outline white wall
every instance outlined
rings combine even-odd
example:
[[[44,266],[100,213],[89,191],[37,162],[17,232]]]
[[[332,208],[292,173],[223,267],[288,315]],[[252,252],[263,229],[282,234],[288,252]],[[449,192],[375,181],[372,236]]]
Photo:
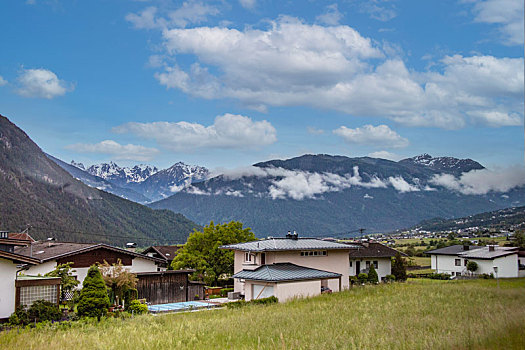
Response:
[[[276,285],[276,289],[275,296],[278,298],[279,302],[284,302],[291,299],[298,297],[309,297],[321,294],[321,280],[313,280],[311,281],[301,281],[295,282],[279,283]],[[330,280],[329,283],[330,286]]]
[[[155,262],[151,260],[145,259],[140,257],[136,257],[132,259],[132,263],[130,271],[135,273],[142,272],[156,272],[157,270],[157,266]]]
[[[518,277],[518,261],[517,254],[513,254],[506,256],[490,260],[484,259],[466,259],[469,261],[475,261],[478,265],[478,270],[474,273],[479,274],[485,273],[489,274],[494,272],[493,266],[498,266],[498,277],[505,278]],[[446,273],[454,275],[458,272],[462,273],[466,273],[465,259],[454,255],[431,255],[431,268],[435,270],[438,273]],[[461,266],[455,266],[455,259],[460,259],[461,262]]]
[[[350,276],[357,276],[358,274],[356,270],[356,261],[360,261],[360,269],[366,269],[366,261],[369,261],[372,265],[374,260],[378,262],[378,267],[376,270],[378,277],[379,281],[387,275],[391,274],[391,258],[361,258],[357,259],[351,259],[352,265],[349,269]]]
[[[53,271],[56,266],[56,261],[52,260],[54,261],[48,261],[44,263],[33,266],[32,266],[27,270],[23,271],[23,274],[27,275],[31,275],[35,276],[42,275],[42,276],[47,273]]]
[[[15,286],[16,270],[17,272],[16,264],[11,261],[6,259],[0,258],[0,318],[8,318],[15,310],[15,296],[16,290]]]

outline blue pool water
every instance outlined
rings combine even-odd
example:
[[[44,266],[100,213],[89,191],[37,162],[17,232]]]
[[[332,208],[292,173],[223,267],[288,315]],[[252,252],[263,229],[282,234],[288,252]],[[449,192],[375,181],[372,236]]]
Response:
[[[199,308],[210,307],[211,305],[207,303],[195,301],[190,301],[186,302],[181,302],[165,304],[153,305],[148,305],[148,309],[150,312],[154,312],[175,311],[188,310],[194,308]]]

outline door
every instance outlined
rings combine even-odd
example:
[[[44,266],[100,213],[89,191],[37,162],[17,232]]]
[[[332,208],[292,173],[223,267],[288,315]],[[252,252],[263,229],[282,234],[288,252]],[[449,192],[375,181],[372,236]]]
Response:
[[[355,274],[356,276],[359,275],[360,271],[360,261],[356,261],[355,264],[356,271]]]
[[[261,260],[260,264],[263,265],[267,264],[266,263],[266,258],[265,253],[261,253]]]
[[[253,290],[252,299],[260,299],[270,297],[274,295],[274,287],[270,285],[261,284],[254,284],[253,286]]]

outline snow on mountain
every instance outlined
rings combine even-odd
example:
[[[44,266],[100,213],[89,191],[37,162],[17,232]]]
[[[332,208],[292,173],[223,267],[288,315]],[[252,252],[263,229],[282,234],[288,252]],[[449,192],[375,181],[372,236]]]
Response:
[[[121,167],[113,162],[108,163],[104,163],[90,166],[86,171],[91,174],[102,178],[109,181],[112,181],[120,185],[131,183],[141,183],[154,174],[158,172],[158,168],[143,164],[137,165],[131,168],[129,167]]]
[[[413,157],[401,160],[399,163],[406,164],[411,164],[423,166],[430,168],[433,170],[446,172],[448,173],[452,173],[456,175],[473,170],[480,169],[485,169],[482,165],[475,161],[471,159],[460,159],[452,157],[433,157],[427,153]]]

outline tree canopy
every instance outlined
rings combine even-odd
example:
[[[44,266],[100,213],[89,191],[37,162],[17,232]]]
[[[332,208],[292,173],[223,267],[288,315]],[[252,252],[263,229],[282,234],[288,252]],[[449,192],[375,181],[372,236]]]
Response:
[[[131,272],[124,267],[120,259],[119,258],[117,262],[111,265],[106,261],[104,259],[104,263],[99,265],[99,268],[106,286],[112,290],[114,296],[117,300],[117,304],[118,303],[124,300],[124,295],[127,290],[135,288],[138,280],[136,274]]]
[[[61,277],[61,299],[64,300],[67,292],[71,292],[80,282],[71,274],[77,270],[73,270],[71,266],[73,264],[70,262],[66,263],[57,265],[54,270],[49,272],[45,274],[45,276],[56,277]]]
[[[219,279],[223,276],[233,274],[234,262],[234,251],[219,249],[220,246],[224,245],[256,240],[251,228],[243,228],[242,222],[232,221],[232,222],[216,225],[212,222],[203,228],[202,232],[195,230],[189,237],[183,248],[179,250],[177,255],[172,263],[173,269],[182,269],[189,268],[197,270],[192,278],[199,279],[203,279],[207,284],[216,285]]]
[[[399,252],[397,252],[392,262],[392,268],[391,272],[395,277],[397,282],[398,281],[405,281],[407,278],[406,266],[406,262]]]

